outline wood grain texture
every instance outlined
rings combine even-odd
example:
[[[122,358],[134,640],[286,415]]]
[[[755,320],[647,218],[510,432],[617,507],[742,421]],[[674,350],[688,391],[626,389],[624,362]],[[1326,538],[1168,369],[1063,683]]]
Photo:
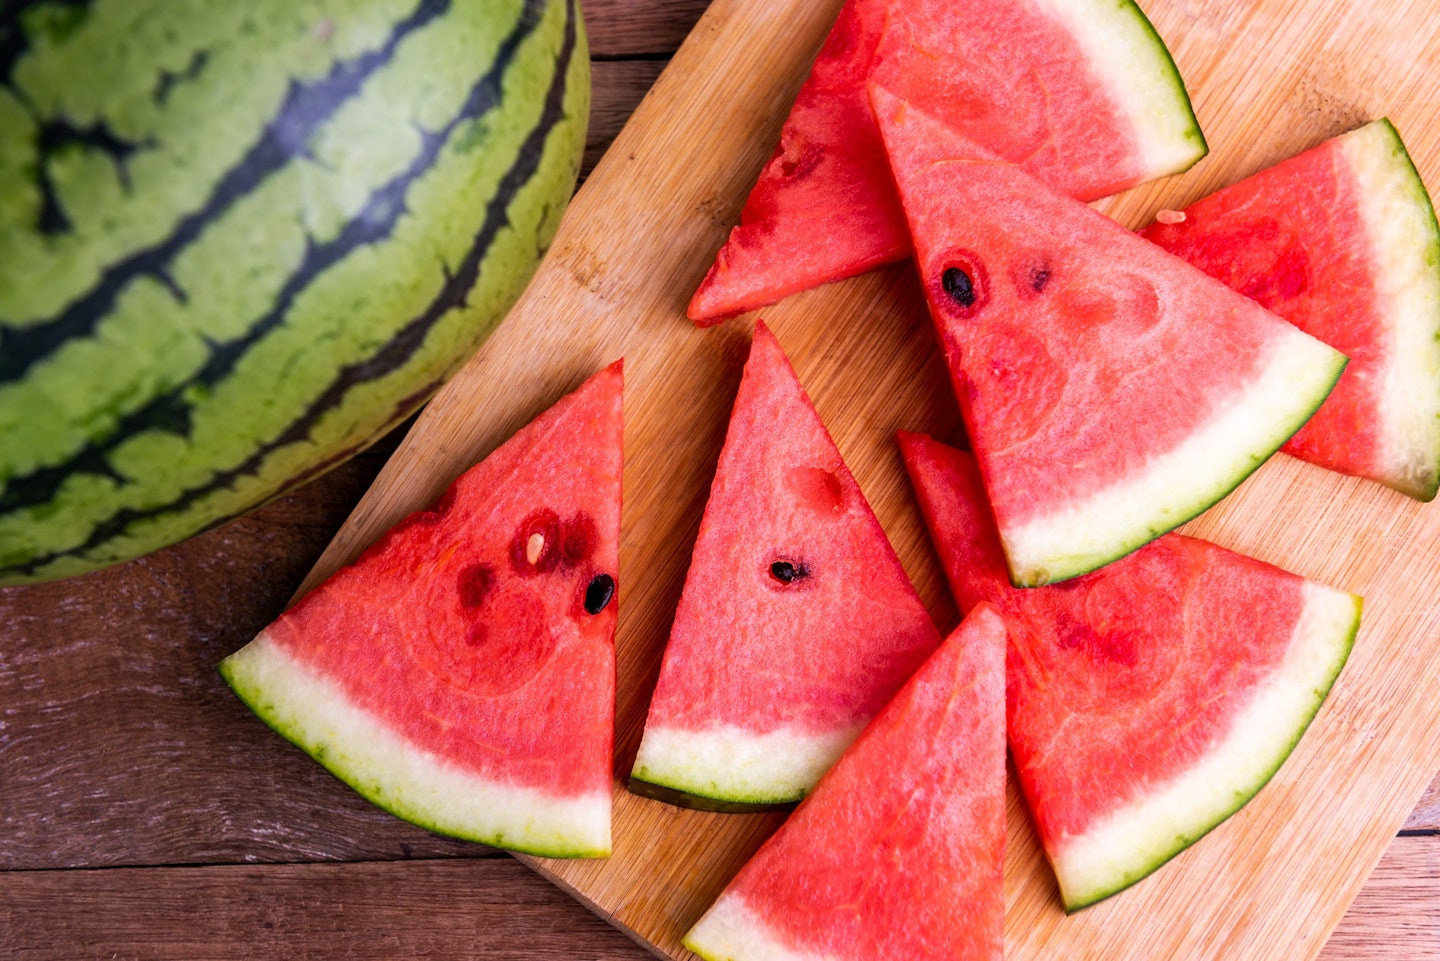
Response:
[[[350,865],[306,864],[13,872],[0,875],[0,927],[9,956],[17,961],[79,961],[83,959],[170,961],[225,961],[260,958],[361,959],[368,961],[481,958],[491,961],[547,961],[582,958],[598,961],[641,961],[653,955],[511,859],[475,861],[417,861]],[[1321,961],[1432,961],[1440,956],[1440,917],[1432,909],[1440,895],[1440,838],[1400,838],[1379,863],[1374,878],[1321,952]]]
[[[592,62],[592,105],[580,175],[582,183],[599,161],[668,62],[664,60],[619,60]]]
[[[546,266],[515,313],[422,417],[306,583],[314,583],[410,510],[429,502],[450,479],[600,365],[627,356],[626,523],[622,544],[615,857],[606,862],[532,864],[665,954],[680,957],[679,937],[768,830],[775,817],[703,815],[632,797],[617,788],[631,761],[746,347],[751,317],[699,332],[683,319],[683,307],[744,198],[837,4],[716,0],[581,192]],[[1193,532],[1367,597],[1366,619],[1351,662],[1304,742],[1270,785],[1246,809],[1134,890],[1067,919],[1023,813],[1013,804],[1007,884],[1007,957],[1312,958],[1343,914],[1440,764],[1440,608],[1435,604],[1440,526],[1436,511],[1376,487],[1278,456],[1224,503],[1189,528]],[[1145,5],[1191,87],[1214,153],[1189,174],[1134,191],[1100,206],[1131,226],[1370,117],[1388,113],[1407,136],[1422,176],[1440,183],[1440,134],[1432,129],[1425,85],[1440,60],[1440,27],[1426,4],[1273,0],[1156,0]],[[792,298],[765,313],[941,626],[954,621],[890,438],[897,427],[954,439],[958,420],[909,268],[897,267]]]
[[[1440,961],[1440,874],[1440,837],[1401,837],[1391,845],[1341,923],[1331,935],[1319,957],[1323,961],[1339,961],[1343,958],[1365,958],[1371,961]]]
[[[1417,832],[1427,831],[1440,833],[1440,777],[1436,777],[1429,785],[1405,822],[1403,830]]]
[[[83,959],[144,959],[148,961],[250,961],[258,958],[420,961],[465,958],[510,961],[584,957],[596,961],[637,961],[649,955],[618,931],[561,897],[541,879],[508,858],[477,861],[422,861],[400,864],[226,866],[220,867],[23,872],[0,875],[0,927],[9,958],[19,961],[79,961]]]
[[[5,625],[0,658],[0,870],[251,861],[384,859],[484,854],[487,849],[437,837],[375,809],[265,727],[233,696],[215,671],[216,662],[244,644],[281,611],[289,594],[384,461],[362,456],[304,489],[214,531],[138,560],[79,578],[56,583],[0,590],[0,623]]]
[[[706,8],[709,0],[583,0],[582,7],[590,42],[591,58],[598,61],[644,58],[666,58],[680,46]]]

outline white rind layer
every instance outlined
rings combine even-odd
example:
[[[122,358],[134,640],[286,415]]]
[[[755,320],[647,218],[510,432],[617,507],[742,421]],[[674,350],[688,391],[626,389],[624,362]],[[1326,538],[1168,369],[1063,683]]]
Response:
[[[632,775],[636,779],[698,797],[739,804],[785,804],[805,796],[857,736],[864,725],[813,735],[788,728],[760,734],[729,725],[702,732],[646,725]]]
[[[498,847],[550,857],[604,857],[611,852],[611,795],[607,792],[573,798],[560,798],[523,788],[498,783],[461,770],[405,740],[371,714],[355,706],[338,685],[306,668],[263,633],[220,665],[220,672],[237,694],[263,720],[372,802],[408,821],[436,832]]]
[[[1339,138],[1340,150],[1356,181],[1359,205],[1377,272],[1375,277],[1378,313],[1391,324],[1387,339],[1392,346],[1383,373],[1379,375],[1381,446],[1386,460],[1381,471],[1406,493],[1428,500],[1434,493],[1440,458],[1440,240],[1430,199],[1392,125],[1377,120]]]
[[[1201,763],[1098,821],[1085,835],[1069,838],[1050,855],[1068,911],[1091,904],[1141,879],[1239,809],[1271,778],[1294,748],[1329,691],[1349,655],[1360,614],[1360,598],[1348,593],[1307,581],[1303,590],[1303,609],[1282,665],[1258,687],[1250,703],[1237,713],[1230,731],[1216,742]]]
[[[1203,157],[1208,149],[1197,122],[1186,89],[1164,43],[1140,9],[1128,0],[1100,2],[1093,0],[1038,0],[1041,9],[1067,29],[1083,50],[1094,72],[1131,122],[1147,180],[1185,170]]]
[[[1144,472],[1049,513],[1000,531],[1013,584],[1025,587],[1057,582],[1093,570],[1137,548],[1200,513],[1229,492],[1281,446],[1304,423],[1329,394],[1346,363],[1343,354],[1286,324],[1272,341],[1262,372],[1176,448],[1151,458]]]
[[[682,942],[686,948],[709,961],[831,961],[829,955],[797,950],[782,944],[758,917],[748,909],[740,898],[727,893],[720,897],[685,936]]]

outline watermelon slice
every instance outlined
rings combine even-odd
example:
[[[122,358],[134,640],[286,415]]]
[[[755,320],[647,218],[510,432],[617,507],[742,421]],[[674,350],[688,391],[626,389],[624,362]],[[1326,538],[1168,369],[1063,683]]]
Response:
[[[1440,235],[1430,198],[1393,125],[1382,119],[1340,136],[1202,199],[1184,211],[1182,221],[1150,225],[1142,234],[1348,355],[1352,360],[1329,399],[1282,449],[1317,465],[1378,481],[1425,502],[1434,498],[1440,481]]]
[[[686,947],[712,961],[948,958],[999,961],[1003,954],[1005,815],[1005,746],[1004,721],[1006,624],[994,610],[982,605],[968,616],[822,780],[809,797],[751,859],[684,939]]]
[[[689,317],[703,327],[820,284],[848,277],[907,257],[912,247],[866,94],[865,83],[872,76],[929,110],[966,127],[973,137],[1072,195],[1088,200],[1189,167],[1207,152],[1185,89],[1163,42],[1131,0],[906,0],[850,0],[843,7],[781,131],[779,144],[744,206],[741,217],[688,306]]]
[[[757,324],[630,781],[632,791],[692,806],[722,809],[764,808],[791,803],[802,797],[940,641],[940,636],[775,337],[763,323]]]
[[[972,446],[978,458],[1015,585],[1033,586],[1076,576],[1123,555],[1194,516],[1221,498],[1285,442],[1323,401],[1346,363],[1343,355],[1085,205],[1053,192],[1016,165],[995,159],[937,121],[879,88],[872,88],[877,112],[916,245],[918,266]]]
[[[1059,585],[1022,590],[1011,587],[974,458],[921,435],[900,434],[901,450],[947,576],[962,611],[993,602],[1011,626],[1007,673],[1007,726],[1018,779],[1069,912],[1094,903],[1142,879],[1239,809],[1267,783],[1298,742],[1347,660],[1359,622],[1361,599],[1197,539],[1169,533],[1110,566]]]
[[[618,361],[584,383],[458,479],[434,507],[411,515],[219,666],[226,681],[258,716],[375,804],[429,830],[515,850],[556,857],[605,856],[610,850],[612,740],[615,686],[614,630],[622,465],[622,366]]]

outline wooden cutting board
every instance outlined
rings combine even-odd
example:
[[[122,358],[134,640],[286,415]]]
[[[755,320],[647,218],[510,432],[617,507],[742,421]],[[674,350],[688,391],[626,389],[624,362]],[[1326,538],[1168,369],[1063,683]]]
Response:
[[[684,956],[679,939],[780,817],[689,812],[629,795],[624,789],[746,351],[753,317],[702,332],[685,321],[683,310],[773,146],[782,119],[839,6],[839,0],[716,0],[576,199],[547,261],[512,316],[430,405],[308,578],[306,589],[355,555],[402,515],[428,504],[450,480],[596,369],[623,354],[626,360],[626,470],[621,568],[614,857],[598,862],[526,861],[663,956]],[[1024,811],[1012,789],[1007,864],[1007,958],[1310,958],[1316,955],[1440,763],[1440,508],[1278,456],[1188,531],[1366,597],[1364,623],[1346,671],[1300,746],[1271,783],[1242,811],[1140,885],[1073,917],[1066,917]],[[1192,171],[1098,205],[1131,227],[1367,120],[1387,114],[1398,125],[1425,180],[1440,189],[1440,22],[1430,0],[1144,0],[1185,77],[1213,152]],[[891,437],[901,427],[954,441],[959,421],[911,267],[903,265],[795,297],[765,312],[941,629],[957,621]]]

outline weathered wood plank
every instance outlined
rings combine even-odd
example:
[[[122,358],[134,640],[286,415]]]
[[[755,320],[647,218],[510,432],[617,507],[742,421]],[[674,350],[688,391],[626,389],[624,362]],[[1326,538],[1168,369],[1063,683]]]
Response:
[[[668,56],[678,48],[708,5],[709,0],[583,0],[582,7],[588,30],[592,59],[606,59]]]
[[[1429,785],[1417,805],[1408,817],[1403,828],[1408,831],[1433,831],[1440,832],[1440,775]]]
[[[265,727],[230,693],[213,668],[281,611],[293,589],[377,471],[382,458],[366,456],[352,461],[306,488],[207,534],[133,562],[67,581],[0,591],[0,869],[240,861],[389,858],[479,854],[487,850],[436,837],[379,812]]]
[[[336,865],[257,865],[0,873],[0,928],[16,961],[73,961],[78,958],[144,958],[150,961],[225,961],[263,957],[402,959],[477,957],[523,961],[582,957],[610,961],[641,961],[648,953],[512,859],[423,861]],[[1321,961],[1423,961],[1440,957],[1440,837],[1399,837],[1320,955]]]
[[[1440,836],[1399,837],[1392,843],[1319,956],[1319,961],[1341,961],[1345,959],[1367,959],[1371,961],[1440,961]]]
[[[629,60],[625,61],[597,61],[592,64],[592,107],[581,171],[582,181],[598,162],[666,65],[664,60]]]
[[[301,865],[23,872],[0,874],[0,934],[14,961],[76,961],[80,959],[144,959],[148,961],[246,961],[256,958],[364,959],[368,961],[479,958],[496,961],[587,958],[597,961],[636,961],[650,957],[646,951],[512,859],[478,861],[431,861],[350,865]]]

